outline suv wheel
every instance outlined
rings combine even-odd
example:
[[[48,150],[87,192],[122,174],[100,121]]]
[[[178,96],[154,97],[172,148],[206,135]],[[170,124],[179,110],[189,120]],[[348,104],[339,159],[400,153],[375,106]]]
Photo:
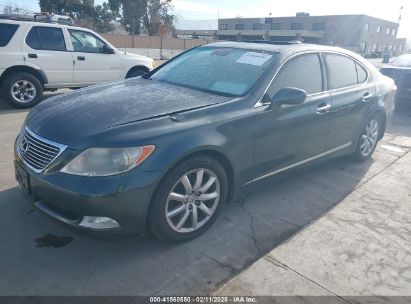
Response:
[[[380,127],[381,126],[379,116],[372,116],[363,127],[358,141],[356,150],[354,154],[354,159],[360,161],[364,161],[370,158],[374,151],[377,145],[379,137]]]
[[[160,184],[159,188],[154,196],[150,213],[151,219],[151,229],[158,236],[163,239],[173,241],[184,241],[196,237],[206,231],[216,219],[220,209],[227,196],[228,183],[226,174],[223,168],[218,162],[211,158],[202,156],[190,159],[183,162],[169,172]]]
[[[7,102],[13,107],[22,109],[26,108],[30,108],[39,103],[43,94],[43,87],[41,83],[38,78],[29,73],[23,72],[18,72],[7,76],[4,80],[2,88],[2,95],[6,102]]]

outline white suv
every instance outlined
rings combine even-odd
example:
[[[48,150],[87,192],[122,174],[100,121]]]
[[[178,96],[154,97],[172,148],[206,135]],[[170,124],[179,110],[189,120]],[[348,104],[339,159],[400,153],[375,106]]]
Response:
[[[30,108],[40,101],[44,90],[54,90],[60,88],[77,88],[104,82],[139,76],[146,73],[154,68],[154,62],[151,58],[133,54],[128,54],[118,50],[99,35],[88,29],[58,24],[8,20],[0,20],[0,81],[2,98],[14,107],[19,108]]]

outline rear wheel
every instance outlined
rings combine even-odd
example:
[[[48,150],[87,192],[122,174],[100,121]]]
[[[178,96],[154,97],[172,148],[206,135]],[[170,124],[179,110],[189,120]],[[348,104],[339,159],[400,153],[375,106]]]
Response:
[[[40,81],[36,77],[29,73],[23,72],[17,72],[7,76],[4,80],[2,88],[2,95],[5,101],[9,103],[13,107],[22,109],[26,108],[30,108],[39,103],[43,95],[43,87]]]
[[[363,127],[357,145],[356,150],[354,154],[354,159],[360,161],[364,161],[370,158],[374,151],[378,143],[381,126],[380,120],[378,116],[372,116]]]
[[[220,209],[227,196],[228,183],[226,174],[222,166],[212,158],[200,156],[185,161],[178,165],[169,172],[161,183],[153,199],[150,215],[151,217],[151,229],[158,236],[163,239],[174,241],[182,241],[194,238],[206,231],[216,219]]]

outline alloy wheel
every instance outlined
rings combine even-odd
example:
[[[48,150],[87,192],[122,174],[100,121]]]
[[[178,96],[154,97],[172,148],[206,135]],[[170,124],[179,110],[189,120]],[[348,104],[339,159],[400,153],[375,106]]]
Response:
[[[375,147],[377,143],[379,131],[379,125],[377,120],[375,119],[371,119],[367,124],[365,127],[363,132],[361,136],[360,149],[362,156],[366,157],[370,154],[371,154]]]
[[[36,98],[37,91],[34,85],[34,84],[27,80],[17,80],[12,84],[11,89],[11,95],[16,102],[21,103],[28,103],[32,101]]]
[[[190,171],[184,174],[174,185],[169,193],[165,207],[165,213],[168,225],[175,231],[181,233],[185,233],[192,232],[197,230],[210,220],[217,208],[220,198],[220,182],[216,174],[209,169],[199,168]]]

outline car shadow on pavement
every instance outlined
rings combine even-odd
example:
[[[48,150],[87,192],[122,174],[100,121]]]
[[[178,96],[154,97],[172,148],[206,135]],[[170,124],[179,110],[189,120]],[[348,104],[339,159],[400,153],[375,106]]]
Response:
[[[278,178],[271,178],[250,187],[242,198],[225,206],[219,218],[207,232],[196,239],[183,243],[167,243],[150,235],[143,237],[131,237],[118,240],[98,240],[72,233],[33,209],[32,200],[21,193],[17,186],[0,192],[1,219],[0,224],[0,282],[0,295],[147,295],[160,294],[197,295],[207,293],[295,234],[305,226],[315,221],[342,200],[347,195],[381,170],[387,165],[376,153],[378,159],[359,164],[345,158],[327,162],[317,167],[300,170]]]

